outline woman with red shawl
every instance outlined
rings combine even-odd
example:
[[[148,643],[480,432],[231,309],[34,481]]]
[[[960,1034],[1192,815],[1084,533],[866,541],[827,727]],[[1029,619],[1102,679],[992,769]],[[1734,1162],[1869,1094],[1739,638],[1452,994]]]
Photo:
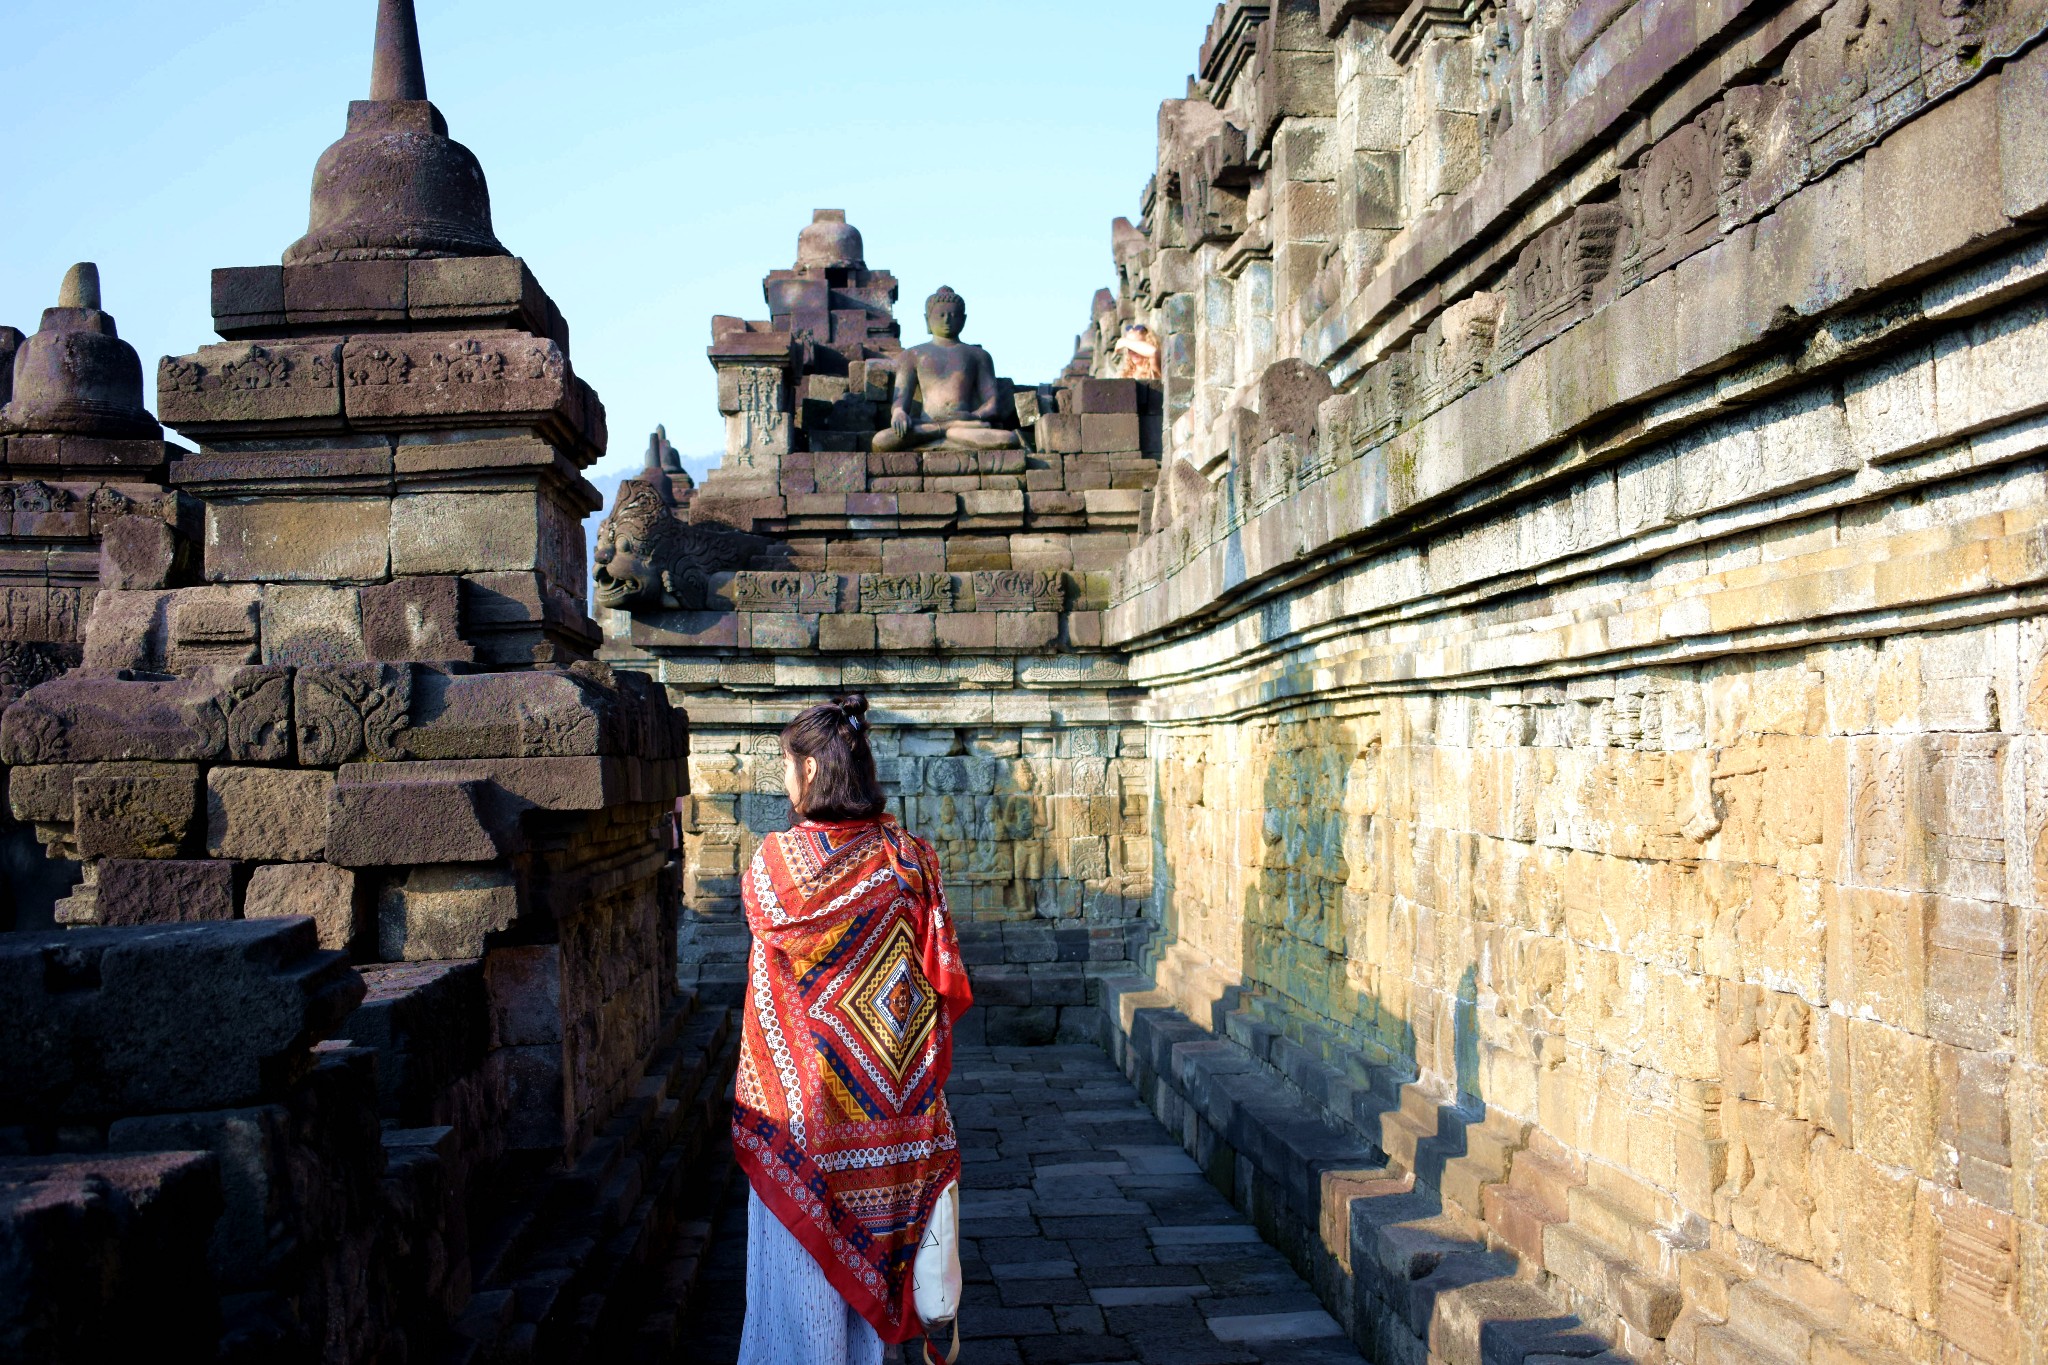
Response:
[[[739,1365],[879,1365],[886,1347],[922,1336],[911,1271],[934,1208],[961,1171],[957,1139],[942,1089],[950,1072],[952,1027],[972,1001],[933,848],[887,815],[869,740],[866,699],[856,693],[809,708],[784,730],[785,785],[798,820],[792,829],[765,837],[743,880],[742,899],[753,940],[733,1125],[735,1151],[751,1185],[746,1318]]]

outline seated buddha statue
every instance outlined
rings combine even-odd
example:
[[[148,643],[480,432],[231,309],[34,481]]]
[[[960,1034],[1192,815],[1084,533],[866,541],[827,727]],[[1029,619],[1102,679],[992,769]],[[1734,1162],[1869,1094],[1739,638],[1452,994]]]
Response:
[[[897,359],[891,425],[875,435],[871,448],[882,453],[945,443],[977,449],[1010,449],[1022,444],[1015,432],[994,425],[1000,399],[992,361],[984,349],[958,340],[967,315],[963,299],[949,287],[942,287],[927,301],[926,318],[932,341],[904,350]]]

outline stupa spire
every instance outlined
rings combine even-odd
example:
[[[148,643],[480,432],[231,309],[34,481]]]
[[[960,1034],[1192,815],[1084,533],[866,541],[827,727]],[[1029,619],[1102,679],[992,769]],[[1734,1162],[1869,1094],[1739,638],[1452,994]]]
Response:
[[[97,310],[101,308],[101,292],[99,272],[96,263],[82,262],[73,265],[67,272],[60,286],[58,308]]]
[[[351,103],[346,134],[325,152],[316,166],[307,234],[285,251],[285,265],[362,260],[507,254],[493,233],[485,174],[471,151],[448,137],[446,122],[428,99],[414,0],[378,0],[370,99]]]
[[[370,96],[372,101],[426,101],[428,97],[415,9],[413,0],[379,0]]]
[[[103,310],[99,271],[95,263],[81,262],[68,269],[59,288],[57,305],[44,311],[39,331],[16,348],[6,406],[0,409],[0,430],[21,433],[77,435],[117,439],[159,439],[162,429],[144,406],[142,369],[134,348],[119,339],[114,319]]]

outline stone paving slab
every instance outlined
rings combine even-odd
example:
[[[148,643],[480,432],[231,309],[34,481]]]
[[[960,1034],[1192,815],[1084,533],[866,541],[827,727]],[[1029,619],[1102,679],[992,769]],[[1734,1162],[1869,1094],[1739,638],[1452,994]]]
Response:
[[[1363,1359],[1288,1264],[1205,1179],[1161,1124],[1137,1106],[1133,1091],[1097,1048],[959,1048],[948,1093],[962,1140],[963,1365],[1360,1365]],[[678,1359],[697,1365],[728,1365],[736,1356],[744,1305],[745,1193],[741,1183],[728,1201]]]

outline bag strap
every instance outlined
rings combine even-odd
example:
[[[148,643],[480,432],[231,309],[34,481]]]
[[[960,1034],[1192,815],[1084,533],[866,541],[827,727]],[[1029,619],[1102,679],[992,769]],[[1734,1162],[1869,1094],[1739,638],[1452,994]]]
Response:
[[[925,1360],[925,1365],[954,1365],[960,1353],[960,1340],[958,1319],[957,1315],[950,1321],[951,1333],[951,1348],[942,1360],[934,1355],[931,1339],[928,1335],[923,1341],[922,1350]]]

